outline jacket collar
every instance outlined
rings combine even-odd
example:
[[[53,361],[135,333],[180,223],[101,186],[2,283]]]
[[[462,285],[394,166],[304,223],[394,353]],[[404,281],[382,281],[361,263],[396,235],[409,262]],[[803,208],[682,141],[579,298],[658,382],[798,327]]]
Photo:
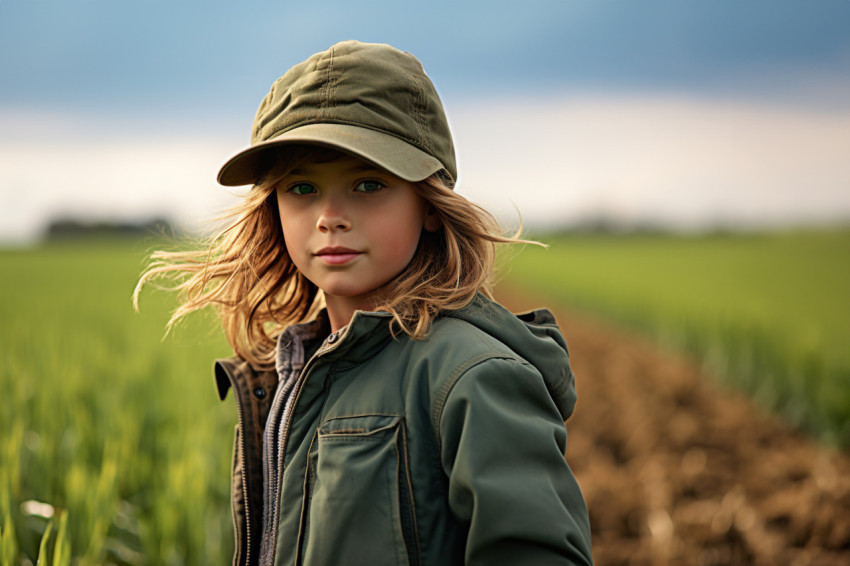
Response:
[[[327,336],[319,348],[317,353],[323,356],[327,361],[338,361],[342,366],[357,365],[375,356],[391,339],[390,323],[392,315],[386,312],[355,311],[350,322],[338,331]]]
[[[230,358],[217,360],[215,364],[215,375],[217,390],[220,399],[224,400],[231,386],[240,387],[260,374],[273,373],[276,377],[283,370],[299,369],[291,365],[296,358],[286,355],[285,350],[296,346],[312,350],[306,342],[319,339],[326,335],[316,352],[329,361],[338,361],[343,368],[357,365],[374,356],[392,339],[389,322],[393,316],[386,312],[376,312],[356,311],[348,324],[337,332],[329,334],[329,325],[326,311],[322,309],[314,320],[287,327],[278,338],[276,356],[276,371],[259,371],[243,360],[235,356]],[[308,360],[305,355],[301,360],[302,367]]]

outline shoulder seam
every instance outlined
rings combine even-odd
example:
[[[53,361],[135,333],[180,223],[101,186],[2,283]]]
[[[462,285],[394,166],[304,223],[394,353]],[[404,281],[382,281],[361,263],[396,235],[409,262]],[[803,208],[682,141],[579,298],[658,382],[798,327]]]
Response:
[[[462,318],[449,315],[444,315],[444,319],[451,319],[457,321],[462,324],[467,328],[471,328],[474,332],[469,333],[475,335],[481,344],[489,347],[490,351],[490,357],[498,357],[511,358],[523,363],[529,363],[528,361],[504,342],[471,322]],[[500,348],[493,348],[490,342],[494,342],[502,346]]]
[[[472,368],[486,361],[493,359],[500,359],[511,360],[521,364],[528,362],[506,353],[487,352],[480,354],[469,359],[457,367],[445,381],[437,393],[432,411],[432,425],[439,455],[442,451],[442,443],[439,429],[443,410],[447,399],[454,386],[460,379],[464,375]]]

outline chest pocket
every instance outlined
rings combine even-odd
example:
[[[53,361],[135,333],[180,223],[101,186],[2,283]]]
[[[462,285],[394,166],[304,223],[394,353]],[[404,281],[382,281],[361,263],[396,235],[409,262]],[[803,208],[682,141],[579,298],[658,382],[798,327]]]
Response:
[[[312,441],[310,449],[298,546],[299,554],[298,565],[360,565],[381,566],[416,565],[420,563],[418,538],[408,461],[406,431],[403,417],[396,415],[372,414],[329,419],[319,427]]]

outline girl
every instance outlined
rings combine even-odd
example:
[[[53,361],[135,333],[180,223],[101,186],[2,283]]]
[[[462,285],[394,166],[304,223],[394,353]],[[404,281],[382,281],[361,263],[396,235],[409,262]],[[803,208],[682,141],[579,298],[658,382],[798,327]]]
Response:
[[[589,564],[592,558],[586,505],[564,457],[566,434],[564,421],[572,412],[576,396],[565,343],[550,312],[543,310],[515,317],[489,298],[494,243],[519,241],[501,236],[492,217],[451,190],[457,175],[452,139],[439,97],[417,59],[390,46],[344,41],[296,66],[275,82],[256,114],[249,147],[228,160],[217,177],[224,186],[254,184],[232,221],[204,253],[160,253],[138,284],[160,274],[177,278],[183,299],[171,322],[196,309],[215,304],[237,357],[216,362],[215,374],[221,399],[233,388],[239,415],[233,463],[232,500],[236,540],[234,564],[315,565]]]

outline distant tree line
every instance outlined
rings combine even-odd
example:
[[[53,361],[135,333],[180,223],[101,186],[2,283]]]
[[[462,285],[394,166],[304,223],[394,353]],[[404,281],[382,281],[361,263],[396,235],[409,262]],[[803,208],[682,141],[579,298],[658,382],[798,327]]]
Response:
[[[158,218],[143,222],[89,221],[83,221],[76,219],[60,218],[49,222],[45,235],[47,241],[53,241],[86,238],[120,238],[129,239],[156,236],[173,238],[175,233],[171,222],[163,218]]]

